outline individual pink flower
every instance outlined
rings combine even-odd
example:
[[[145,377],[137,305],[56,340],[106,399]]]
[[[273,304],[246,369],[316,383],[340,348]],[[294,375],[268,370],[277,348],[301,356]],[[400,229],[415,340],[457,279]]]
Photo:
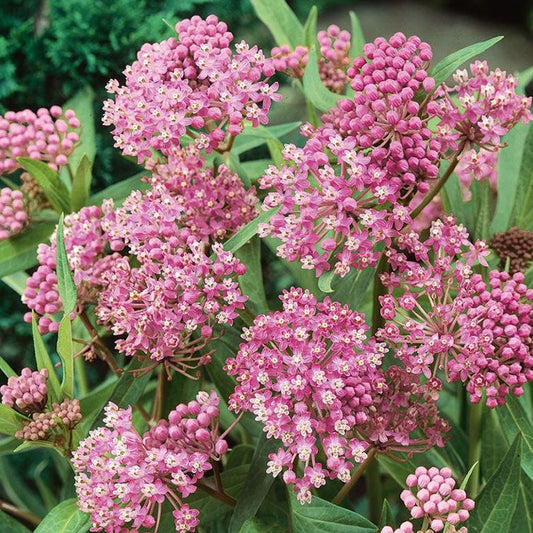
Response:
[[[216,16],[210,15],[204,20],[197,16],[180,21],[176,26],[177,37],[155,44],[144,44],[137,56],[137,61],[125,69],[126,83],[123,87],[114,79],[107,84],[108,91],[115,94],[115,99],[104,102],[104,125],[114,125],[113,134],[118,148],[126,155],[137,156],[139,163],[151,156],[151,148],[166,154],[174,146],[179,146],[180,138],[187,133],[194,137],[205,133],[207,140],[206,149],[224,151],[230,147],[234,136],[240,133],[245,123],[251,123],[254,127],[268,122],[267,113],[273,100],[280,100],[277,83],[269,84],[265,81],[276,72],[271,63],[256,46],[252,47],[243,41],[235,45],[235,52],[230,47],[233,37],[223,22],[219,22]]]
[[[229,401],[230,410],[239,411],[251,411],[262,424],[267,437],[279,439],[281,443],[279,450],[269,456],[268,472],[275,476],[283,472],[284,482],[294,485],[301,503],[311,500],[311,487],[319,488],[328,479],[337,478],[345,482],[349,480],[351,469],[366,458],[368,445],[358,434],[358,428],[370,420],[376,395],[382,394],[384,383],[380,370],[381,360],[385,351],[383,345],[367,340],[367,328],[362,315],[326,298],[322,303],[308,292],[293,288],[281,295],[284,310],[256,317],[253,325],[243,333],[244,343],[240,345],[236,358],[227,358],[225,370],[236,377],[238,384]]]
[[[489,181],[490,187],[493,191],[497,191],[497,182],[498,178],[497,171],[498,153],[481,149],[478,151],[472,149],[465,152],[461,157],[457,166],[456,171],[463,195],[463,200],[468,202],[471,198],[471,185],[473,180],[481,181],[486,179]]]
[[[28,208],[24,200],[23,193],[18,190],[14,190],[8,187],[5,187],[0,190],[0,241],[7,239],[21,232],[29,221]]]

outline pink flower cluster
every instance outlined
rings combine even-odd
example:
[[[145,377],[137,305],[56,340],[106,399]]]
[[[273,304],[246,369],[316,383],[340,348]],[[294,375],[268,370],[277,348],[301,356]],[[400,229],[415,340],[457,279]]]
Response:
[[[269,166],[259,181],[261,189],[275,188],[266,197],[263,204],[264,209],[280,206],[280,211],[270,219],[269,223],[260,226],[260,236],[271,234],[282,242],[277,251],[279,256],[289,261],[300,261],[303,268],[316,270],[317,275],[331,268],[329,262],[333,258],[335,273],[345,277],[351,268],[362,269],[376,264],[380,256],[377,246],[382,243],[390,247],[391,240],[405,224],[410,221],[407,208],[397,203],[401,190],[400,179],[393,179],[381,168],[372,162],[372,157],[356,151],[356,144],[353,137],[343,138],[331,130],[324,128],[311,132],[309,126],[304,126],[304,132],[312,136],[301,149],[291,144],[284,146],[283,157],[287,163],[278,168],[274,166]]]
[[[488,253],[484,242],[469,243],[465,227],[455,225],[453,217],[432,223],[428,240],[422,241],[413,231],[396,240],[400,248],[413,255],[417,262],[410,260],[405,253],[392,250],[386,252],[393,271],[382,276],[390,294],[380,297],[381,315],[387,322],[377,333],[378,338],[389,341],[396,346],[396,355],[410,372],[433,378],[441,368],[449,380],[466,382],[472,402],[479,402],[485,390],[488,407],[504,404],[507,393],[522,394],[524,382],[533,380],[533,358],[530,337],[533,325],[533,291],[523,283],[523,274],[517,273],[512,278],[505,272],[491,271],[488,287],[479,274],[473,274],[471,266],[477,259],[486,266],[483,256]]]
[[[273,100],[279,100],[278,83],[268,84],[265,80],[274,74],[275,70],[271,63],[256,46],[251,48],[243,41],[237,44],[234,53],[230,47],[233,36],[216,16],[210,15],[204,20],[197,16],[180,21],[176,26],[177,37],[155,44],[144,44],[137,56],[137,61],[125,69],[126,83],[123,87],[114,79],[108,83],[107,90],[115,95],[115,99],[104,102],[104,125],[114,125],[113,133],[117,146],[127,155],[137,156],[140,162],[151,156],[151,148],[167,154],[171,147],[179,145],[180,138],[188,132],[194,137],[205,133],[208,149],[224,151],[230,146],[233,137],[241,132],[245,121],[255,126],[267,123],[267,113]]]
[[[105,257],[106,240],[103,236],[102,223],[103,211],[95,206],[81,208],[79,212],[68,214],[64,220],[64,237],[67,254],[77,288],[78,294],[78,301],[82,304],[96,300],[97,289],[101,284],[102,280],[101,273],[107,266],[109,259]],[[28,280],[21,300],[38,315],[38,325],[41,333],[56,332],[60,324],[54,316],[63,309],[58,290],[56,270],[56,242],[54,233],[50,240],[50,245],[42,243],[38,246],[37,257],[40,265]],[[33,315],[29,312],[24,315],[25,322],[31,322]]]
[[[362,315],[326,298],[322,303],[308,292],[293,288],[281,295],[284,310],[255,318],[253,326],[243,332],[244,343],[240,345],[236,358],[227,359],[225,369],[229,375],[236,376],[238,384],[228,404],[233,411],[251,411],[263,424],[267,437],[279,439],[283,446],[269,457],[268,471],[275,476],[284,471],[283,478],[286,483],[294,484],[301,502],[308,502],[311,497],[310,489],[325,484],[327,479],[338,478],[345,482],[349,480],[351,468],[366,459],[368,443],[360,439],[356,429],[368,421],[376,395],[381,394],[385,383],[379,367],[385,350],[383,345],[367,340],[367,328]],[[325,465],[319,457],[325,455]],[[296,462],[302,462],[301,472]]]
[[[27,157],[48,162],[49,166],[55,170],[67,163],[67,157],[72,151],[79,138],[77,130],[81,125],[73,110],[64,111],[58,106],[53,106],[49,109],[43,108],[39,109],[36,113],[28,109],[18,112],[8,111],[0,120],[0,174],[12,172],[20,167],[16,160],[17,157]]]
[[[33,371],[29,368],[23,368],[19,376],[12,376],[8,378],[7,385],[0,386],[0,393],[2,396],[2,404],[6,405],[10,407],[15,407],[24,413],[30,413],[39,412],[43,410],[46,404],[48,391],[46,384],[48,373],[47,369],[43,369],[39,371]]]
[[[18,190],[14,190],[8,187],[0,188],[0,241],[11,237],[19,233],[27,224],[29,220],[28,209],[24,202],[23,193]]]
[[[319,74],[326,87],[333,92],[343,94],[349,81],[346,71],[349,63],[350,40],[351,36],[348,31],[342,30],[336,25],[331,25],[324,31],[319,31],[317,35],[320,55],[318,59]],[[271,52],[274,68],[290,76],[302,80],[307,63],[309,50],[306,46],[297,46],[293,52],[287,44],[273,48]]]
[[[154,366],[162,362],[179,372],[186,373],[211,360],[208,354],[197,354],[212,338],[214,324],[231,324],[237,315],[236,309],[242,309],[247,297],[242,295],[235,277],[245,272],[245,267],[229,252],[225,251],[219,242],[212,245],[213,260],[208,256],[202,243],[191,239],[185,246],[177,237],[161,240],[155,235],[141,246],[136,256],[140,266],[133,266],[126,257],[117,258],[112,267],[102,274],[103,288],[99,294],[96,315],[102,323],[109,325],[114,334],[125,336],[115,342],[117,349],[129,356],[147,354]]]
[[[227,442],[218,436],[219,400],[215,393],[200,392],[195,400],[178,406],[169,415],[168,420],[163,420],[143,436],[138,433],[131,421],[131,407],[124,411],[111,402],[106,407],[105,427],[92,430],[86,439],[81,442],[72,459],[76,474],[76,487],[79,509],[90,514],[93,527],[91,531],[137,531],[143,527],[155,532],[159,529],[163,503],[167,501],[172,506],[176,532],[193,532],[199,523],[197,510],[190,507],[182,500],[197,490],[198,483],[212,467],[211,462],[218,461],[227,448]]]
[[[415,36],[407,38],[401,33],[396,33],[388,41],[381,37],[365,45],[363,57],[356,58],[347,73],[351,80],[351,88],[356,92],[352,98],[339,101],[336,107],[322,118],[325,127],[334,129],[343,137],[352,138],[357,149],[369,151],[370,163],[380,169],[388,180],[396,189],[398,197],[406,198],[418,191],[427,192],[429,188],[428,182],[437,178],[441,145],[427,126],[429,116],[414,97],[418,91],[432,92],[435,81],[426,73],[432,56],[431,47]]]

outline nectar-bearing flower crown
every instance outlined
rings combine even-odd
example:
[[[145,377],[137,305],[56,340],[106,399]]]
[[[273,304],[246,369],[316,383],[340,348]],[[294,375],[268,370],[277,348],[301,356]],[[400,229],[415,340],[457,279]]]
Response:
[[[251,181],[235,148],[265,136],[271,102],[281,99],[271,76],[288,74],[305,93],[311,47],[280,42],[269,58],[243,41],[232,47],[233,35],[214,15],[183,20],[176,25],[176,37],[142,47],[135,62],[126,68],[124,85],[112,79],[106,88],[115,96],[104,103],[104,124],[112,126],[115,146],[144,166],[143,189],[65,215],[62,236],[78,299],[68,318],[87,330],[76,342],[87,360],[103,359],[117,375],[127,372],[101,335],[112,335],[115,351],[135,360],[133,382],[159,373],[157,384],[134,397],[135,409],[108,401],[101,415],[86,413],[64,377],[60,386],[51,365],[34,372],[27,367],[0,388],[3,406],[20,423],[13,436],[28,443],[51,444],[73,459],[79,508],[91,517],[92,530],[113,533],[156,531],[171,518],[177,531],[195,531],[204,514],[187,498],[199,489],[238,509],[244,495],[223,488],[239,446],[263,432],[270,448],[263,472],[290,486],[300,504],[311,504],[325,483],[344,485],[332,502],[340,505],[356,481],[378,456],[381,466],[441,447],[446,458],[458,416],[445,406],[457,383],[465,388],[470,402],[495,408],[524,393],[533,376],[533,292],[524,273],[531,255],[518,241],[518,227],[492,241],[501,261],[498,270],[485,242],[450,213],[450,198],[437,195],[455,170],[465,200],[475,195],[471,180],[489,179],[494,194],[498,193],[497,157],[512,126],[531,120],[531,100],[516,94],[517,79],[480,61],[454,74],[454,85],[436,84],[430,44],[400,33],[365,44],[361,57],[349,59],[351,35],[333,25],[318,33],[317,76],[328,90],[339,95],[336,105],[318,118],[314,110],[300,129],[301,139],[282,146],[269,142],[275,164],[264,164]],[[380,533],[463,533],[475,503],[456,485],[449,466],[412,468],[400,497],[411,517],[396,529],[385,525]],[[56,170],[65,165],[78,140],[79,119],[55,106],[50,111],[7,113],[0,121],[0,169],[7,174],[19,169],[18,156],[40,159]],[[56,232],[47,244],[38,245],[38,267],[28,279],[23,297],[41,333],[56,333],[62,323],[64,278]],[[253,283],[262,286],[260,258],[243,249],[255,231],[277,249],[278,256],[318,275],[336,275],[341,290],[326,296],[295,269],[292,287],[256,306]],[[42,189],[31,194],[26,172],[21,190],[1,189],[0,240],[26,230],[36,206],[51,208]],[[353,287],[371,268],[376,272],[358,306],[352,305]],[[244,439],[232,429],[243,419]],[[90,427],[90,421],[103,419],[104,427]],[[64,358],[65,332],[58,350]],[[167,381],[177,380],[169,394]]]

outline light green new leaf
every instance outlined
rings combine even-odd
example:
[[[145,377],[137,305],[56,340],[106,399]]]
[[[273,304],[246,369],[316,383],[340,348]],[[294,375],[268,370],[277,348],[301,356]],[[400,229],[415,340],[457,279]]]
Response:
[[[72,398],[74,393],[74,366],[73,353],[72,330],[70,318],[66,313],[62,319],[59,326],[58,334],[57,351],[62,361],[63,377],[61,387],[64,396]]]
[[[470,45],[455,52],[447,56],[429,70],[429,75],[434,78],[436,87],[447,80],[449,76],[453,74],[457,69],[467,61],[485,51],[501,40],[504,36],[498,36],[491,39]]]
[[[60,503],[47,514],[39,525],[34,531],[34,533],[84,533],[88,531],[91,525],[89,515],[80,511],[76,503],[76,499],[70,499]]]
[[[331,285],[336,273],[332,270],[330,270],[325,272],[319,277],[318,282],[318,287],[322,292],[329,293],[334,292]]]
[[[476,507],[471,513],[468,523],[468,532],[473,533],[516,533],[510,529],[513,514],[518,502],[520,474],[521,436],[517,435],[516,439],[493,476],[489,479],[476,501]]]
[[[3,357],[0,356],[0,370],[7,378],[17,376],[17,374]]]
[[[92,165],[87,155],[83,154],[73,178],[71,194],[71,207],[73,211],[77,211],[88,204],[90,187],[92,175]]]
[[[324,112],[336,107],[338,101],[347,97],[329,91],[324,85],[320,77],[317,61],[316,47],[312,47],[309,52],[309,57],[307,65],[305,69],[303,80],[303,87],[306,98],[312,103],[314,107]]]
[[[310,10],[303,29],[305,45],[309,48],[317,45],[317,22],[318,10],[316,6],[312,6],[311,10]]]
[[[247,151],[265,144],[270,139],[277,140],[294,131],[301,125],[301,121],[296,121],[267,127],[260,125],[257,127],[245,127],[240,135],[237,136],[231,150],[231,154],[239,155]]]
[[[32,329],[35,358],[38,370],[45,368],[48,370],[48,377],[47,382],[49,398],[50,402],[59,402],[62,398],[59,380],[55,371],[54,365],[49,355],[38,329],[35,313],[32,311]]]
[[[60,179],[58,174],[51,169],[47,164],[42,161],[24,157],[18,157],[17,161],[35,180],[54,209],[58,212],[71,213],[70,193],[66,186]]]
[[[291,512],[291,516],[294,533],[375,533],[378,527],[359,514],[314,496],[310,504],[301,505],[294,494],[289,488],[289,497]]]
[[[361,25],[357,16],[353,11],[350,11],[351,31],[351,45],[350,49],[349,56],[352,59],[359,57],[363,55],[363,48],[366,42]]]
[[[529,124],[528,131],[524,143],[515,200],[511,217],[511,224],[530,229],[533,228],[533,133],[533,124]]]
[[[64,218],[62,214],[59,220],[56,233],[56,257],[57,269],[56,267],[58,288],[61,301],[66,315],[68,315],[75,309],[77,298],[77,293],[66,251],[64,239]]]
[[[294,49],[296,46],[304,44],[304,29],[295,14],[284,0],[251,0],[251,3],[258,17],[268,28],[279,46],[286,44],[290,45]]]
[[[37,257],[36,253],[38,244],[47,240],[56,226],[55,222],[32,223],[19,234],[11,238],[0,241],[0,277],[3,278],[32,267],[37,264]]]

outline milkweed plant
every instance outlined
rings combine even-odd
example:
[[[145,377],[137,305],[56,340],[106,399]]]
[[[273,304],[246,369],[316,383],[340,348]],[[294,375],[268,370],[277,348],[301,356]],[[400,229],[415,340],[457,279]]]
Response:
[[[0,414],[1,530],[6,533],[160,532],[301,533],[532,533],[533,469],[533,142],[531,100],[522,93],[533,72],[511,75],[477,58],[501,37],[468,46],[435,63],[430,43],[399,33],[366,42],[353,12],[350,32],[333,25],[318,31],[316,7],[303,26],[283,0],[252,0],[257,16],[269,27],[277,46],[269,53],[246,41],[236,42],[228,27],[214,15],[180,20],[169,40],[142,45],[136,60],[107,84],[109,98],[103,104],[103,120],[123,156],[139,164],[139,173],[95,194],[90,189],[95,150],[88,92],[62,107],[7,112],[0,119],[0,168],[5,186],[0,190],[0,275],[22,297],[34,335],[35,366],[14,370],[3,358]],[[279,83],[291,84],[305,96],[307,114],[298,122],[268,125],[271,106],[283,107]]]

